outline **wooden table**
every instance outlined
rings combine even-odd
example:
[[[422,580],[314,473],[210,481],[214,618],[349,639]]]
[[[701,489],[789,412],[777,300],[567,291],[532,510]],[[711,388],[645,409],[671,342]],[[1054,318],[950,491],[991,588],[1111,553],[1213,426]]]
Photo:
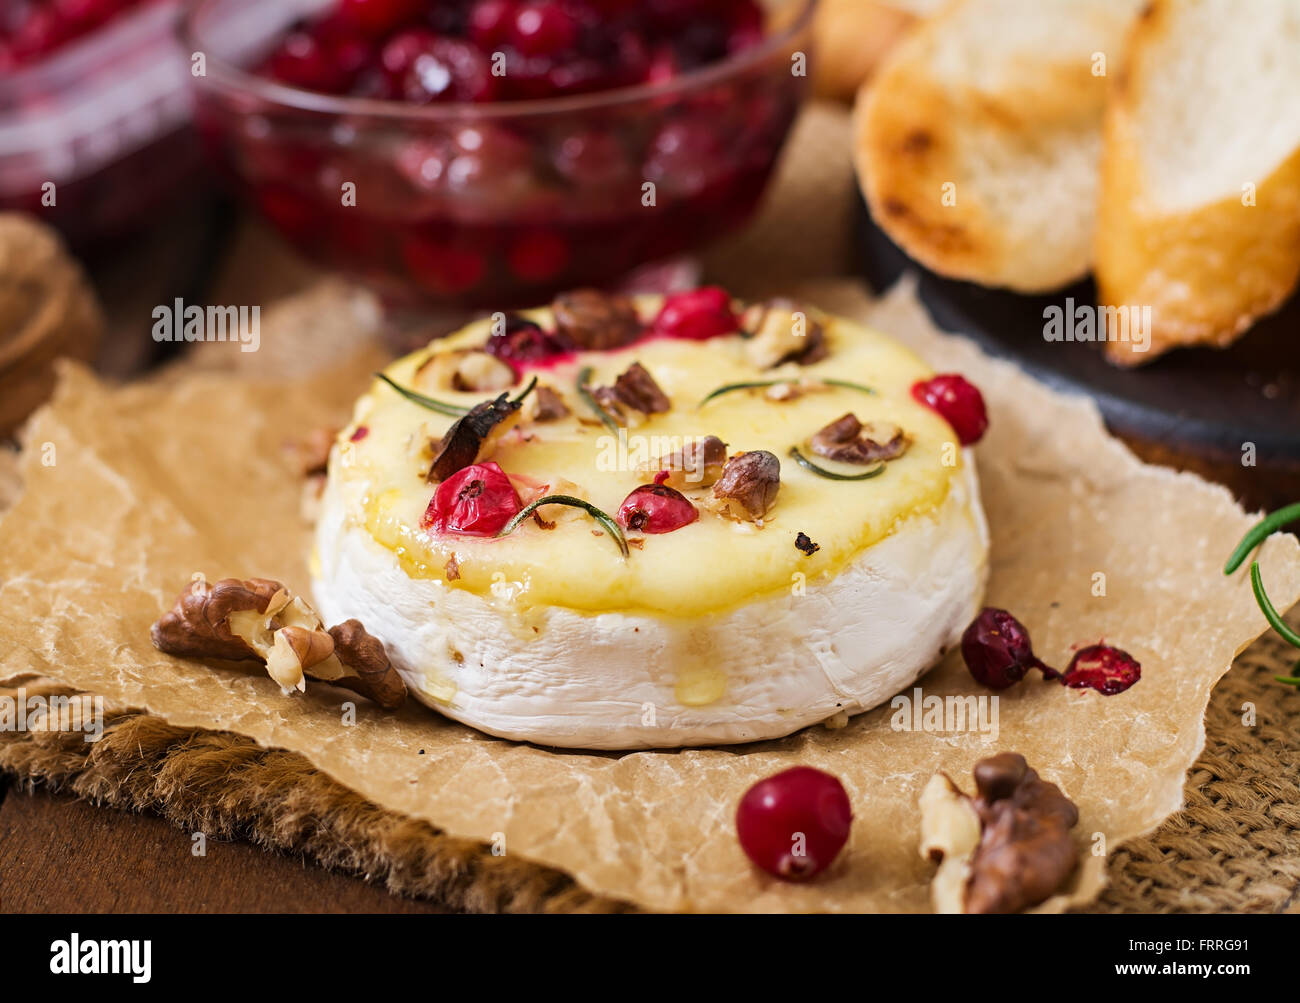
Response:
[[[204,857],[192,857],[190,835],[157,816],[96,807],[64,795],[18,790],[11,778],[0,774],[0,911],[35,913],[220,913],[224,912],[409,913],[445,911],[432,904],[398,897],[360,879],[327,871],[307,861],[264,850],[244,842],[208,841]]]

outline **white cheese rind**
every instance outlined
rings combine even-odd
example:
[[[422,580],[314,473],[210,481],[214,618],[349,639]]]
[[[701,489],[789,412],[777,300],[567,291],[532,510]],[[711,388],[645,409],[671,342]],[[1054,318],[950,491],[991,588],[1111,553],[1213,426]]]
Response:
[[[693,619],[618,613],[587,614],[552,605],[519,616],[505,596],[499,601],[434,580],[409,578],[394,555],[366,533],[335,477],[326,488],[317,529],[318,572],[314,587],[318,608],[328,624],[355,617],[381,640],[415,698],[444,714],[492,735],[558,747],[618,750],[740,743],[781,737],[842,711],[853,714],[869,709],[910,685],[950,648],[979,610],[987,571],[988,536],[973,461],[969,453],[944,502],[932,513],[906,519],[886,538],[863,551],[836,576],[760,598],[727,612]]]

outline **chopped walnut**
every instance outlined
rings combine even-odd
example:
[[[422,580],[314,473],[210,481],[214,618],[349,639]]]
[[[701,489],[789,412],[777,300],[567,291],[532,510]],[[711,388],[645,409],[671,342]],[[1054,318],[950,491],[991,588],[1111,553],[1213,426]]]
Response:
[[[161,651],[181,657],[263,661],[267,671],[286,693],[305,690],[307,677],[351,688],[390,709],[405,699],[405,685],[384,654],[383,644],[366,633],[359,622],[352,620],[327,632],[315,611],[303,598],[291,595],[280,582],[264,579],[223,579],[212,585],[200,577],[182,592],[172,607],[151,628],[152,643]]]
[[[626,297],[590,289],[581,289],[559,295],[551,304],[558,335],[584,350],[605,350],[625,346],[640,337],[643,327],[633,302]]]
[[[787,362],[809,365],[825,358],[828,352],[823,324],[806,310],[789,299],[775,299],[763,304],[756,304],[746,309],[741,318],[741,327],[748,335],[744,350],[750,362],[759,369],[770,369]]]
[[[816,543],[804,532],[798,532],[796,538],[795,547],[807,556],[811,556],[815,553],[820,550],[820,545]]]
[[[709,507],[719,514],[738,521],[748,521],[760,524],[775,504],[780,484],[780,461],[774,454],[761,450],[738,453],[726,462],[721,478],[714,484]]]
[[[480,349],[465,349],[448,352],[439,352],[432,355],[417,369],[412,382],[413,389],[423,394],[434,394],[440,391],[452,390],[462,392],[499,392],[515,385],[517,378],[515,371],[509,364]]]
[[[531,395],[524,401],[524,420],[539,423],[544,423],[558,420],[572,413],[559,393],[550,387],[539,384]]]
[[[503,393],[494,400],[480,403],[453,424],[442,437],[434,451],[434,458],[427,475],[427,480],[432,483],[444,480],[465,467],[488,458],[504,435],[519,421],[522,404],[509,399],[508,395]]]
[[[941,863],[931,888],[936,912],[1008,913],[1039,904],[1061,888],[1077,865],[1077,848],[1068,831],[1078,822],[1078,809],[1055,785],[1040,779],[1019,754],[1003,753],[976,762],[974,774],[978,797],[972,798],[961,792],[949,778],[941,774],[932,777],[921,795],[922,829],[921,855]]]
[[[897,458],[906,452],[911,442],[899,426],[888,422],[870,422],[864,425],[853,413],[847,413],[815,433],[811,439],[811,450],[818,455],[837,461],[856,464],[865,464]]]
[[[459,562],[453,553],[444,564],[444,576],[446,581],[456,581],[461,579]]]
[[[716,436],[709,435],[685,444],[682,448],[637,469],[645,477],[655,477],[666,474],[660,482],[680,491],[711,486],[721,477],[726,461],[726,444]]]
[[[595,388],[591,391],[592,396],[603,409],[617,417],[626,419],[631,411],[644,415],[668,412],[671,408],[671,401],[658,385],[648,371],[638,362],[634,362],[628,369],[617,377],[613,386],[603,386]]]

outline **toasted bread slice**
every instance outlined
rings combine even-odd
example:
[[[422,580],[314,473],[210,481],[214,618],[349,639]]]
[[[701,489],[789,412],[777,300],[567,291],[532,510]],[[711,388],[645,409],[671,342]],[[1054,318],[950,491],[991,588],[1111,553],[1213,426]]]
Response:
[[[859,97],[856,112],[856,155],[859,178],[875,220],[907,253],[932,270],[950,276],[1026,292],[1054,289],[1082,277],[1091,269],[1101,128],[1106,94],[1106,73],[1119,71],[1129,26],[1144,0],[957,0],[920,24],[892,52]]]
[[[1107,342],[1108,355],[1118,363],[1139,364],[1174,346],[1196,344],[1226,345],[1242,334],[1257,318],[1279,307],[1300,279],[1300,4],[1292,0],[1253,0],[1248,6],[1229,0],[1155,0],[1133,29],[1128,66],[1113,81],[1113,97],[1106,115],[1095,266],[1101,304],[1151,308],[1151,342]]]
[[[886,55],[918,20],[936,11],[944,0],[820,0],[814,24],[814,82],[818,95],[841,101],[851,101],[863,82],[870,78]]]

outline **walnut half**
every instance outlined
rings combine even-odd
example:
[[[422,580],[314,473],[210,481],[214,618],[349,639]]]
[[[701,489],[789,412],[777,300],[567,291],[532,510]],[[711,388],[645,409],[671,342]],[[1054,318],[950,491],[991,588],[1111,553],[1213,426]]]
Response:
[[[1041,903],[1061,888],[1077,865],[1077,848],[1068,831],[1078,822],[1078,809],[1054,784],[1040,779],[1020,754],[1003,753],[978,761],[974,768],[977,797],[966,796],[945,774],[936,774],[927,784],[920,798],[922,836],[920,854],[941,864],[931,884],[932,900],[937,913],[1011,913]]]
[[[269,674],[286,693],[305,690],[308,678],[349,688],[388,709],[399,707],[406,697],[406,686],[387,658],[382,642],[367,633],[359,621],[349,620],[327,631],[313,608],[303,598],[291,595],[279,582],[267,579],[223,579],[212,585],[200,577],[181,593],[173,607],[152,626],[151,639],[162,652],[183,657],[263,661]]]

